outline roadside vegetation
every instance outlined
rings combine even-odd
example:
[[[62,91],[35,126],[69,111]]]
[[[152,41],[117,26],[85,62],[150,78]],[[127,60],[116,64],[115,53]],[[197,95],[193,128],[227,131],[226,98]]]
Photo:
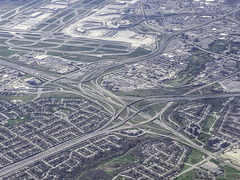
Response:
[[[175,87],[186,85],[192,83],[194,79],[201,71],[205,69],[205,63],[212,61],[214,59],[207,53],[199,50],[195,50],[195,49],[191,52],[192,54],[190,58],[189,56],[189,63],[186,69],[182,71],[178,74],[176,78],[172,79],[166,81],[166,83]]]

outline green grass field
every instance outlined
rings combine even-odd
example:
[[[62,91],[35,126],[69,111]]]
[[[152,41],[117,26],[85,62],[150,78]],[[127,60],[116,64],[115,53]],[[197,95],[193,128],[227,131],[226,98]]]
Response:
[[[36,4],[40,2],[37,0],[35,1],[34,1],[31,3],[20,8],[19,11],[22,11],[30,7],[35,5]]]
[[[226,165],[227,166],[219,167],[224,171],[224,175],[223,173],[219,178],[221,180],[239,180],[240,178],[240,171],[231,167]]]
[[[37,48],[42,48],[53,47],[58,46],[56,44],[46,43],[40,43],[42,42],[35,44],[36,45],[28,46],[26,47]]]
[[[201,132],[198,138],[198,140],[199,140],[204,143],[207,144],[209,139],[210,139],[211,135],[209,135],[205,133],[202,132],[202,134]]]
[[[47,26],[49,24],[38,24],[40,25],[36,26],[35,30],[34,28],[33,31],[37,31]]]
[[[103,49],[101,48],[97,50],[96,53],[107,54],[124,54],[128,53],[128,51],[124,51],[112,49]]]
[[[8,120],[8,124],[11,126],[12,126],[18,123],[22,123],[30,119],[26,116],[23,116],[23,117],[11,120]]]
[[[188,157],[187,162],[187,163],[195,165],[193,164],[195,164],[201,161],[202,160],[202,156],[205,154],[201,152],[196,149],[192,149],[192,151]]]
[[[94,49],[94,48],[87,47],[81,46],[82,47],[78,46],[73,46],[63,45],[59,47],[59,50],[62,51],[90,51]]]
[[[59,43],[63,43],[65,41],[58,39],[46,39],[42,41],[47,42]]]
[[[114,44],[104,44],[106,45],[103,45],[103,47],[108,48],[123,49],[127,49],[127,47],[125,46]]]
[[[137,160],[128,153],[126,153],[126,154],[114,160],[116,162],[133,162]]]
[[[116,162],[124,163],[125,162],[136,162],[137,160],[137,159],[133,157],[130,153],[131,152],[128,152],[122,156],[114,158],[115,159],[111,159],[103,163],[103,166],[105,166],[109,164],[109,163]]]
[[[100,45],[101,44],[95,43],[87,43],[84,45],[88,46],[92,46],[96,47]]]
[[[27,41],[11,40],[9,42],[15,45],[28,45],[33,44],[33,42]]]
[[[42,36],[40,34],[36,34],[32,33],[31,34],[27,33],[22,34],[25,36],[27,36],[40,37]]]
[[[63,22],[65,22],[71,19],[75,16],[75,13],[72,13],[64,17]]]
[[[177,178],[177,180],[194,180],[195,178],[195,171],[193,170],[190,171],[185,173]]]
[[[11,20],[2,20],[4,21],[0,21],[0,24],[1,26],[9,22]]]
[[[184,165],[182,169],[181,169],[180,173],[188,169],[189,167],[190,169],[190,166],[185,164]]]
[[[11,55],[16,54],[16,51],[10,50],[9,51],[8,47],[0,46],[0,56],[5,57],[7,57]]]
[[[234,18],[238,20],[239,22],[240,20],[240,10],[238,11],[234,14]]]
[[[16,10],[14,10],[8,13],[1,17],[4,18],[2,19],[8,18],[16,12]]]
[[[55,24],[53,24],[43,29],[43,31],[50,31],[57,27],[57,25]]]
[[[50,93],[45,93],[40,97],[47,98],[53,97],[56,98],[64,98],[79,97],[80,98],[82,96],[72,93],[54,93],[48,94]]]
[[[128,152],[122,156],[112,159],[111,159],[107,161],[102,164],[102,168],[103,166],[105,170],[110,176],[113,176],[116,170],[118,169],[114,168],[116,169],[111,168],[110,169],[108,168],[112,166],[110,165],[113,163],[125,164],[128,163],[132,163],[137,162],[137,159],[133,157],[130,153],[131,152]]]
[[[46,54],[51,55],[61,57],[63,58],[72,60],[77,61],[88,62],[92,62],[100,60],[100,58],[98,57],[89,56],[85,55],[71,54],[67,53],[63,53],[51,51],[47,51],[49,52]]]
[[[0,99],[9,100],[20,100],[24,102],[26,102],[31,101],[34,97],[35,99],[36,95],[24,95],[22,96],[0,96]]]
[[[8,38],[12,38],[14,36],[8,33],[5,33],[1,32],[0,35],[0,37]]]
[[[132,53],[126,56],[132,58],[141,56],[149,54],[151,51],[147,50],[143,48],[138,47],[140,48],[138,48]]]
[[[91,4],[97,5],[105,1],[106,0],[96,0],[90,3]]]
[[[218,113],[223,107],[223,103],[227,102],[226,101],[226,99],[222,98],[217,98],[215,99],[208,99],[207,102],[211,103],[213,105],[212,110],[213,112],[217,112]]]
[[[216,120],[216,118],[211,115],[210,114],[207,118],[206,123],[203,125],[202,130],[205,132],[209,132],[211,127],[214,123]]]
[[[0,44],[2,45],[6,45],[5,41],[8,39],[0,39]]]
[[[169,84],[175,87],[181,86],[184,85],[191,83],[196,76],[205,68],[205,63],[208,62],[212,61],[213,59],[209,54],[199,50],[192,50],[192,55],[189,59],[189,63],[186,69],[179,73],[177,77],[178,78],[171,79],[167,81],[167,84]]]
[[[67,44],[83,44],[87,42],[85,41],[80,41],[74,40],[76,41],[68,41]]]
[[[48,23],[52,23],[58,19],[54,17],[46,21]]]
[[[228,43],[223,41],[217,40],[209,44],[209,46],[210,50],[217,53],[221,53],[225,50],[227,50],[227,45]]]
[[[60,18],[64,16],[73,11],[73,9],[68,9],[64,11],[56,16],[58,18]]]

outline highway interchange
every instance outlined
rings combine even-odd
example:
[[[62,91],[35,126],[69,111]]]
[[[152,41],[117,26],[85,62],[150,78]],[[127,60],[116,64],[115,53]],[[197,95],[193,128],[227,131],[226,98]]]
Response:
[[[219,20],[240,9],[239,7],[210,21],[188,29],[183,30],[167,35],[163,35],[160,44],[156,43],[156,49],[149,54],[135,58],[129,58],[120,62],[115,62],[111,59],[114,63],[110,65],[95,69],[81,78],[80,83],[67,77],[70,75],[60,75],[56,76],[39,70],[34,69],[0,59],[0,64],[32,75],[46,81],[39,88],[38,97],[45,93],[54,93],[54,91],[42,91],[42,87],[53,84],[61,88],[60,93],[74,93],[92,100],[105,108],[107,111],[112,113],[112,116],[108,123],[107,123],[96,131],[73,139],[58,145],[40,153],[8,166],[0,169],[0,177],[24,167],[25,167],[37,161],[73,146],[77,144],[93,137],[124,129],[127,129],[133,127],[141,128],[141,126],[153,121],[170,133],[169,137],[173,137],[186,141],[189,145],[198,149],[209,156],[207,158],[191,167],[190,169],[183,171],[180,175],[195,168],[214,157],[214,158],[218,159],[220,153],[224,151],[224,149],[216,153],[213,153],[208,151],[187,138],[176,130],[164,123],[162,117],[165,111],[171,106],[173,101],[190,101],[204,99],[218,98],[239,97],[240,93],[232,93],[208,95],[193,95],[193,93],[235,75],[240,72],[235,72],[219,80],[208,83],[179,95],[175,95],[143,97],[135,97],[117,96],[110,91],[102,87],[99,83],[102,77],[114,69],[117,69],[123,66],[147,60],[155,57],[163,53],[173,38],[187,31],[199,28]],[[167,103],[164,107],[152,117],[148,114],[144,113],[144,109],[159,103]],[[137,115],[143,117],[147,121],[132,125],[127,122]],[[147,101],[151,103],[141,109],[137,109],[134,105],[142,101]],[[5,46],[12,49],[21,47],[19,45],[6,44]],[[53,39],[54,38],[53,31],[42,36],[49,39],[49,33]],[[36,42],[36,40],[29,40],[20,35],[22,41]],[[239,170],[239,167],[229,164]],[[87,16],[92,9],[84,15]],[[77,89],[73,84],[78,84]],[[239,141],[231,145],[232,146],[236,145]],[[156,34],[160,34],[162,32],[156,32]],[[16,12],[18,12],[20,8],[18,8]],[[38,40],[38,42],[42,42],[42,40]],[[109,59],[101,61],[109,61]],[[71,73],[73,74],[78,72],[78,71]],[[120,110],[116,110],[117,106]],[[65,23],[61,22],[62,26]],[[66,27],[69,24],[65,24]],[[7,32],[3,30],[2,32]]]

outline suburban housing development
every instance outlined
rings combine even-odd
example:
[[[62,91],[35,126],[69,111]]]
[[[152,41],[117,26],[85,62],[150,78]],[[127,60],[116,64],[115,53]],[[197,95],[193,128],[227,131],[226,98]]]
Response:
[[[182,180],[205,179],[240,180],[240,25],[240,1],[236,0],[1,0],[0,5],[0,153],[0,180],[62,180],[66,179],[93,180]]]

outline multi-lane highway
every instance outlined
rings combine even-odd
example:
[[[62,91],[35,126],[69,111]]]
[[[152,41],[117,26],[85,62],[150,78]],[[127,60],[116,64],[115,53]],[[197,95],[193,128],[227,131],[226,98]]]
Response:
[[[210,152],[194,143],[176,130],[166,125],[162,119],[163,113],[171,106],[173,101],[192,101],[202,99],[240,97],[239,93],[216,94],[210,95],[190,95],[192,93],[237,74],[239,73],[237,71],[232,74],[219,80],[209,83],[178,96],[156,96],[140,98],[122,96],[124,97],[118,96],[100,86],[99,83],[101,77],[115,69],[122,67],[123,65],[127,65],[154,58],[163,53],[173,38],[184,32],[199,28],[219,20],[227,16],[228,14],[237,10],[236,9],[209,21],[192,28],[186,29],[164,36],[159,46],[156,42],[156,48],[154,51],[147,55],[135,58],[130,58],[120,62],[98,68],[84,75],[81,82],[78,85],[79,90],[71,86],[72,83],[76,83],[76,81],[69,78],[65,78],[69,75],[55,76],[51,74],[26,67],[10,62],[4,60],[0,60],[0,64],[32,75],[47,80],[43,85],[44,86],[49,83],[53,83],[64,89],[61,93],[68,92],[76,93],[92,100],[100,105],[104,104],[111,108],[112,117],[106,124],[94,132],[78,137],[55,146],[47,150],[0,169],[0,177],[1,177],[9,173],[25,167],[37,161],[54,154],[60,152],[88,139],[105,134],[126,128],[131,127],[125,124],[127,122],[137,115],[142,116],[146,121],[134,125],[134,127],[140,127],[140,126],[157,119],[157,123],[162,127],[180,139],[184,140],[209,156],[208,158],[192,167],[193,168],[208,160],[213,157],[218,158],[216,154]],[[143,112],[144,109],[156,103],[167,103],[168,104],[155,115],[151,117]],[[142,101],[150,101],[151,103],[141,109],[137,109],[134,105]],[[40,86],[38,93],[38,97],[47,92],[42,91]],[[116,122],[124,111],[126,113],[124,117],[120,119],[122,121]],[[60,83],[60,79],[69,84],[68,86]],[[115,111],[115,106],[120,107],[119,111]],[[125,99],[132,100],[129,104]],[[86,84],[87,82],[91,83]]]

